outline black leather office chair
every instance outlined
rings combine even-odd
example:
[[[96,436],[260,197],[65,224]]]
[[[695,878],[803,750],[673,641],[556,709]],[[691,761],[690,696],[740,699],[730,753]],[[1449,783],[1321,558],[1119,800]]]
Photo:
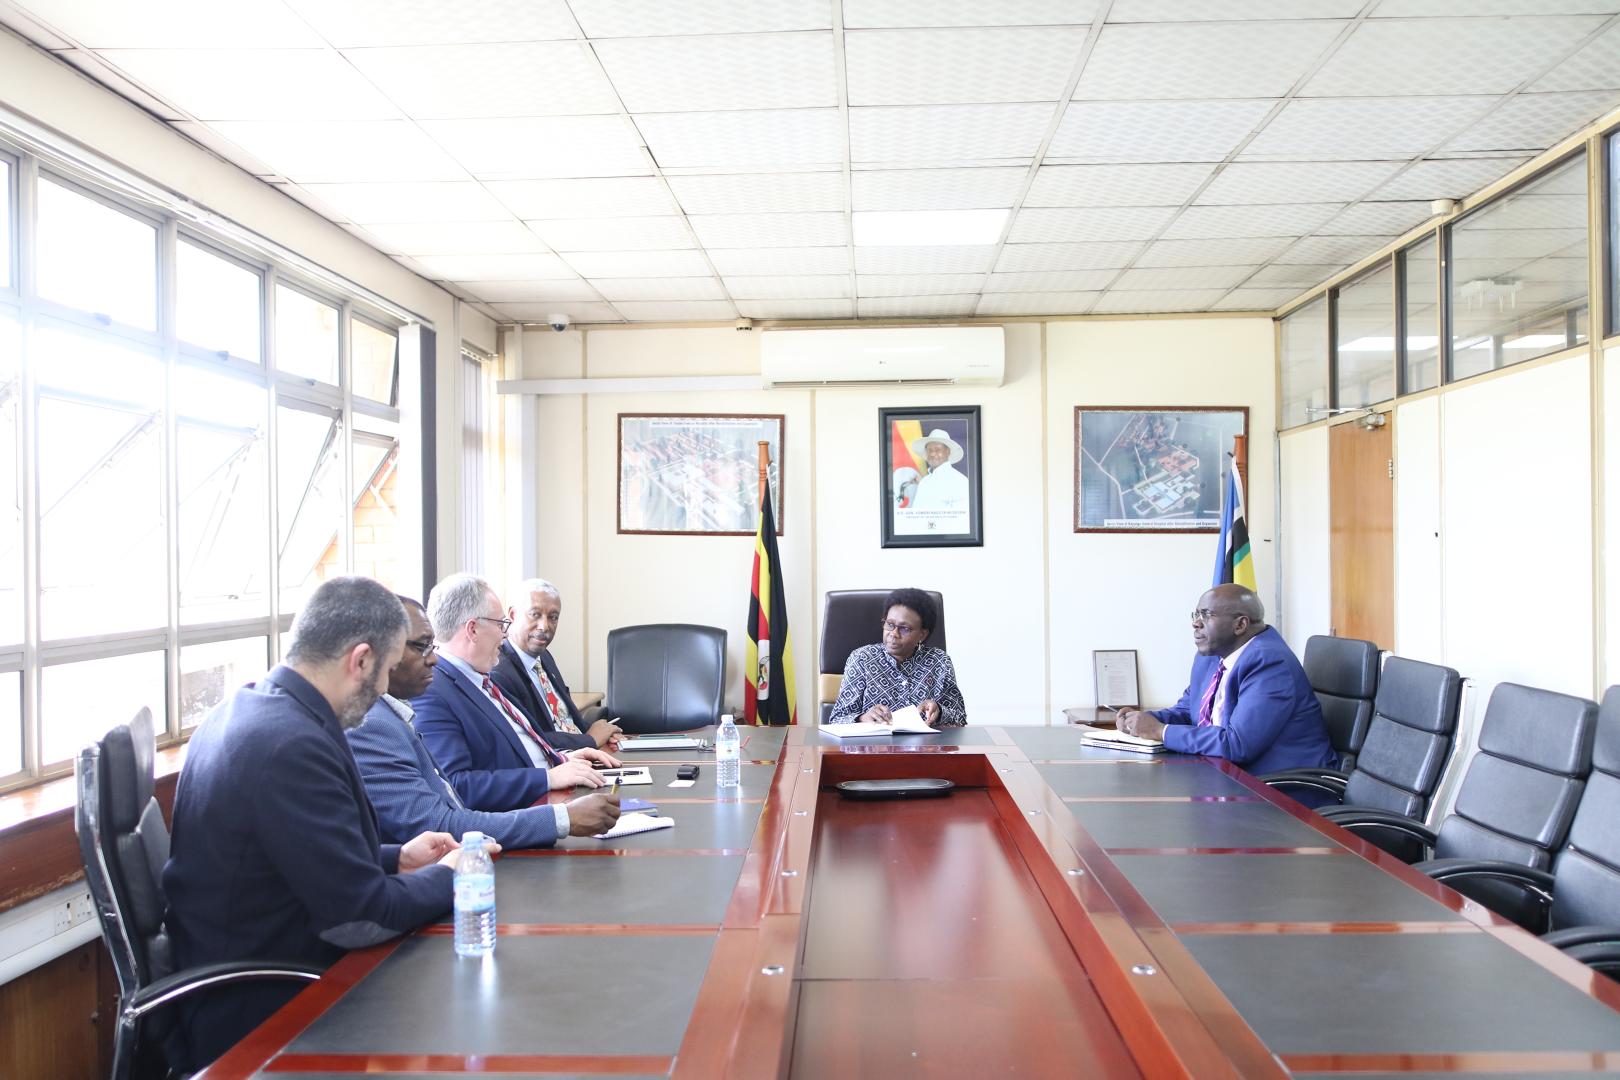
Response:
[[[822,620],[819,664],[818,697],[820,721],[827,722],[841,686],[842,676],[850,653],[865,645],[882,642],[881,625],[886,614],[885,601],[892,589],[876,590],[840,590],[826,592]],[[935,626],[928,638],[928,644],[945,649],[945,623],[942,593],[925,590],[934,602],[936,613]]]
[[[1378,647],[1371,641],[1318,635],[1307,639],[1303,662],[1304,671],[1321,707],[1331,744],[1340,757],[1340,769],[1351,771],[1371,723],[1379,676]]]
[[[1372,809],[1420,822],[1425,816],[1453,749],[1461,698],[1462,678],[1456,669],[1393,656],[1384,662],[1369,727],[1352,771],[1293,769],[1260,778],[1283,792],[1307,790],[1338,799],[1344,805],[1320,807],[1317,812],[1331,819],[1345,813]],[[1422,857],[1422,847],[1402,833],[1370,828],[1363,830],[1364,838],[1410,862]]]
[[[724,629],[690,624],[651,624],[617,628],[608,634],[607,682],[604,703],[605,715],[616,718],[626,733],[639,734],[688,730],[717,723],[723,707],[727,635]]]
[[[230,962],[175,972],[170,940],[164,926],[166,907],[160,875],[169,853],[169,833],[154,793],[154,744],[151,712],[143,708],[132,722],[114,727],[100,740],[81,749],[76,760],[77,801],[75,827],[86,876],[118,982],[119,1005],[114,1036],[113,1079],[165,1074],[168,1064],[185,1062],[178,1031],[166,1006],[198,990],[237,982],[270,979],[318,980],[321,969],[281,963]]]

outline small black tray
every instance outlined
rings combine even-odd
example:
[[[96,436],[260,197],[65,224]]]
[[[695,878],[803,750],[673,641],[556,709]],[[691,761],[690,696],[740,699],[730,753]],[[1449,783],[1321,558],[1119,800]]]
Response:
[[[861,800],[910,799],[944,797],[954,789],[955,785],[952,781],[936,778],[911,778],[905,779],[843,781],[836,786],[843,798]]]

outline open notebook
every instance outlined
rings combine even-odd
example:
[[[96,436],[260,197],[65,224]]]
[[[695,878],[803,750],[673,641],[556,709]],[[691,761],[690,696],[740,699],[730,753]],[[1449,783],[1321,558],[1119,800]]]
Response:
[[[644,813],[625,813],[620,816],[612,829],[605,833],[594,834],[596,839],[609,839],[651,831],[674,827],[674,820],[666,817],[658,817]]]
[[[893,711],[890,724],[863,722],[820,725],[820,732],[842,739],[847,738],[872,737],[900,734],[939,734],[938,730],[930,726],[923,720],[917,706],[907,706]]]
[[[1084,732],[1081,740],[1084,744],[1144,754],[1157,754],[1167,752],[1162,741],[1143,738],[1115,730],[1102,729]]]

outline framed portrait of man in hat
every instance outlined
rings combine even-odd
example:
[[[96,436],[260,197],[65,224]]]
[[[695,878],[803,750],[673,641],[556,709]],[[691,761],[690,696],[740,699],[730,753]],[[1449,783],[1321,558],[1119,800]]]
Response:
[[[880,408],[880,491],[883,547],[981,546],[983,542],[981,496],[982,452],[979,407]]]

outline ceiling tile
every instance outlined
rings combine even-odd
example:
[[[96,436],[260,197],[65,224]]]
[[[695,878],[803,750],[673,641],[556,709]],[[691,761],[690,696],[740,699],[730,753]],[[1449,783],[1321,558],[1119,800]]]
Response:
[[[694,240],[684,218],[672,216],[533,220],[525,223],[557,252],[597,251],[644,251],[690,249],[700,246]]]
[[[1426,201],[1443,198],[1459,199],[1472,194],[1510,172],[1529,158],[1520,157],[1420,161],[1372,192],[1372,198],[1398,200],[1406,199]]]
[[[1488,96],[1460,97],[1307,99],[1291,101],[1241,153],[1242,160],[1367,160],[1411,157],[1426,152],[1484,114],[1496,100]]]
[[[1272,287],[1289,290],[1294,293],[1317,285],[1341,271],[1348,264],[1336,262],[1327,264],[1276,264],[1262,267],[1243,283],[1249,287]]]
[[[843,211],[845,207],[845,182],[841,172],[816,172],[812,173],[757,173],[669,176],[668,181],[685,213],[693,215]]]
[[[728,300],[699,300],[693,301],[641,302],[622,302],[614,305],[626,319],[634,321],[657,322],[726,321],[734,320],[738,314],[734,305]]]
[[[1292,288],[1278,289],[1240,288],[1227,293],[1223,298],[1212,305],[1212,310],[1257,311],[1271,311],[1297,296],[1301,290]]]
[[[146,49],[142,50],[106,50],[99,54],[104,60],[167,101],[200,120],[375,120],[399,118],[400,111],[336,54],[328,50],[231,49],[215,50]],[[289,71],[299,72],[296,79],[286,78]]]
[[[365,226],[366,231],[377,237],[398,252],[415,257],[427,255],[490,254],[542,252],[546,247],[541,238],[518,222],[509,220],[504,222],[376,223]]]
[[[1006,244],[993,269],[998,273],[1072,271],[1117,268],[1126,266],[1144,248],[1140,242]]]
[[[798,109],[637,115],[636,122],[652,154],[661,167],[707,167],[737,170],[784,165],[840,164],[844,157],[844,132],[836,109]]]
[[[1040,103],[863,108],[849,110],[850,160],[859,162],[920,163],[950,160],[1032,158],[1049,126],[1055,105]]]
[[[1272,261],[1279,263],[1312,264],[1338,263],[1342,265],[1358,261],[1386,245],[1391,238],[1387,236],[1369,235],[1365,236],[1324,236],[1306,237],[1292,244]]]
[[[1164,234],[1164,239],[1232,239],[1274,236],[1300,236],[1311,232],[1342,209],[1343,203],[1306,203],[1302,204],[1253,206],[1197,206],[1186,208]]]
[[[756,33],[799,30],[825,30],[831,27],[830,10],[825,0],[751,0],[747,3],[714,3],[709,0],[571,0],[571,6],[586,34],[595,38]]]
[[[1617,24],[1556,66],[1553,70],[1529,87],[1530,91],[1536,93],[1545,92],[1611,89],[1620,87],[1620,24]]]
[[[1054,28],[1045,26],[955,29],[853,30],[844,35],[849,105],[854,106],[1053,101],[1061,97],[1088,33],[1085,28]]]
[[[904,317],[926,317],[943,318],[971,315],[979,299],[977,294],[952,294],[921,297],[894,297],[860,298],[856,301],[858,315],[862,318]]]
[[[974,313],[983,316],[1077,315],[1087,313],[1101,293],[1094,291],[1065,291],[1061,292],[1036,292],[990,293],[982,295]]]
[[[1136,266],[1153,267],[1215,266],[1265,263],[1290,244],[1289,238],[1260,238],[1161,240],[1150,245],[1135,262]]]
[[[1301,22],[1185,23],[1106,25],[1073,95],[1076,100],[1109,100],[1251,98],[1283,97],[1311,67],[1347,24],[1334,21]]]
[[[421,128],[478,179],[494,180],[647,175],[652,170],[631,130],[618,115],[503,119],[472,119],[423,121]]]
[[[830,275],[847,275],[851,270],[851,249],[846,247],[819,247],[815,248],[741,249],[717,249],[707,252],[717,270],[728,279],[733,276]]]
[[[1497,15],[1614,13],[1617,9],[1611,0],[1469,0],[1466,6],[1466,14],[1473,16]],[[1406,18],[1428,16],[1449,16],[1459,14],[1457,0],[1382,0],[1374,14],[1375,18]]]
[[[728,295],[717,278],[677,277],[673,278],[606,278],[598,280],[599,290],[604,298],[611,302],[630,301],[673,301],[724,300]]]
[[[439,0],[284,0],[287,5],[337,48],[377,46],[441,45],[506,41],[532,41],[573,38],[576,31],[565,0],[460,0],[450,5]],[[234,5],[246,11],[256,10],[260,5]]]
[[[1601,16],[1564,16],[1543,18],[1372,19],[1361,24],[1300,92],[1307,97],[1490,94],[1506,94],[1566,53],[1603,21]]]
[[[486,186],[489,192],[513,213],[522,218],[551,219],[606,217],[641,217],[673,214],[678,211],[665,186],[657,178],[638,176],[489,182]]]
[[[801,299],[841,299],[850,297],[850,277],[847,272],[839,274],[763,275],[728,276],[723,279],[732,298],[760,300]]]
[[[587,282],[577,279],[500,282],[468,282],[464,287],[486,302],[594,301],[601,298],[597,290]]]
[[[626,108],[633,113],[700,112],[740,108],[781,109],[832,107],[838,104],[836,68],[830,32],[787,34],[755,34],[725,37],[632,38],[594,42],[594,49]]]
[[[1057,293],[1094,291],[1104,289],[1120,272],[1116,269],[1004,273],[992,273],[983,287],[985,292],[1034,292]]]
[[[1411,201],[1381,201],[1377,202],[1363,202],[1348,208],[1321,226],[1317,231],[1323,235],[1352,235],[1399,234],[1417,226],[1432,216],[1427,202]]]
[[[323,43],[302,20],[280,4],[227,5],[214,0],[167,0],[160,4],[151,3],[87,2],[83,0],[27,0],[25,11],[78,44],[93,49],[111,48],[188,49],[245,47],[274,48],[320,47]]]
[[[336,220],[364,224],[382,222],[442,222],[511,220],[512,213],[479,184],[469,181],[453,182],[333,184],[309,184],[302,189],[337,215]]]
[[[1197,199],[1199,205],[1229,205],[1304,202],[1346,202],[1361,198],[1400,169],[1399,162],[1364,162],[1234,163],[1227,165]]]
[[[207,126],[283,175],[299,183],[340,182],[458,180],[467,177],[463,169],[411,123],[402,121],[217,121]]]
[[[853,300],[825,299],[763,299],[759,300],[738,300],[735,305],[742,316],[753,319],[772,320],[813,319],[837,319],[854,318],[855,306]]]
[[[978,0],[846,0],[843,4],[843,23],[848,28],[954,27],[1088,24],[1094,19],[1096,0],[1001,0],[991,5]]]
[[[1119,291],[1111,290],[1103,295],[1092,308],[1093,314],[1114,313],[1143,313],[1189,311],[1198,311],[1206,309],[1223,295],[1224,290],[1150,291]]]
[[[882,247],[855,248],[855,264],[858,274],[967,274],[987,272],[998,248],[994,245],[974,245],[968,246]]]
[[[863,170],[853,172],[850,177],[852,208],[857,211],[888,210],[900,211],[995,208],[1012,208],[1028,174],[1028,168],[985,167],[960,169]]]
[[[1109,22],[1114,23],[1224,20],[1347,19],[1356,15],[1365,4],[1362,0],[1223,0],[1217,5],[1204,0],[1116,0],[1109,12]]]
[[[1028,208],[1019,211],[1008,236],[1009,243],[1125,241],[1129,240],[1146,240],[1157,236],[1177,213],[1177,207],[1076,208],[1072,207]]]
[[[618,112],[618,100],[583,42],[567,41],[499,43],[347,50],[343,56],[411,117],[419,119],[517,117]]]
[[[553,314],[565,314],[572,320],[579,323],[600,322],[623,322],[622,316],[610,305],[602,302],[548,302],[543,304],[495,303],[490,305],[507,319],[523,322],[547,322]]]
[[[1137,268],[1124,271],[1113,284],[1110,291],[1126,290],[1131,291],[1172,290],[1229,289],[1240,283],[1257,268],[1252,266],[1157,268]]]
[[[1443,152],[1478,151],[1534,151],[1547,148],[1605,113],[1620,102],[1620,90],[1602,90],[1581,92],[1519,95],[1508,100],[1502,106],[1444,145]]]
[[[857,278],[856,293],[858,298],[879,297],[896,297],[978,292],[984,287],[985,274],[947,274],[891,275],[860,274]]]
[[[1089,162],[1177,162],[1222,160],[1253,131],[1275,104],[1267,99],[1219,101],[1070,103],[1045,156]]]
[[[605,278],[640,278],[693,276],[710,278],[714,271],[700,251],[695,250],[677,251],[574,252],[567,254],[567,261],[580,275],[590,279]]]
[[[1024,202],[1025,207],[1085,206],[1089,207],[1136,206],[1178,206],[1184,204],[1211,174],[1214,166],[1204,163],[1179,164],[1103,165],[1047,165],[1040,168]]]
[[[723,249],[753,247],[772,248],[795,247],[842,246],[849,243],[848,223],[843,213],[822,212],[818,213],[727,214],[692,216],[688,219],[703,246]]]
[[[439,255],[417,257],[413,261],[421,266],[435,279],[470,282],[487,281],[524,281],[577,278],[576,272],[555,254],[517,254]]]

